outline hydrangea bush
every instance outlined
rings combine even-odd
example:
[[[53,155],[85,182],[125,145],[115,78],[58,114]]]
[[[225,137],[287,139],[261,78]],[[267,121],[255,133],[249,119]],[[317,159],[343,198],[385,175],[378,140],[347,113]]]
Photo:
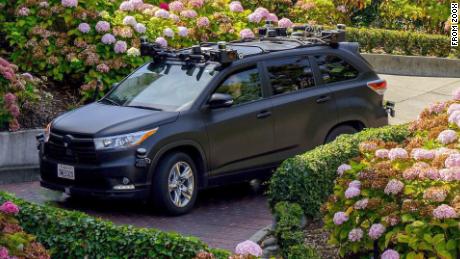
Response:
[[[368,141],[360,144],[360,156],[337,168],[337,176],[334,192],[322,209],[325,214],[325,227],[331,231],[330,241],[339,246],[341,255],[351,254],[368,257],[376,252],[384,259],[395,258],[458,258],[460,246],[457,240],[460,238],[459,222],[460,204],[460,154],[457,136],[460,132],[460,91],[454,91],[454,101],[431,104],[410,127],[412,133],[410,138],[400,146],[396,143],[379,141]]]
[[[7,201],[0,205],[0,258],[3,259],[24,258],[37,259],[46,259],[50,257],[44,247],[39,243],[35,241],[35,237],[24,232],[15,217],[20,211],[19,207],[11,201]]]

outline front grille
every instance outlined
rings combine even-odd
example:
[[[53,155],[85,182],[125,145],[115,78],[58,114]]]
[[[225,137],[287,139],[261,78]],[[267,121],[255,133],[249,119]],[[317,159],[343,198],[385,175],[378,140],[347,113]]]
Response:
[[[45,154],[48,158],[59,161],[59,162],[72,163],[95,164],[98,163],[97,155],[95,150],[94,143],[92,138],[79,135],[67,134],[65,135],[61,133],[51,132],[50,137],[48,141],[45,145]]]

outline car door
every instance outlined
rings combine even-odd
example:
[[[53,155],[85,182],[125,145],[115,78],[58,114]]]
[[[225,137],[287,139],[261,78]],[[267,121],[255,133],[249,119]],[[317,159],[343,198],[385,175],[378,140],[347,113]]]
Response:
[[[273,120],[271,106],[271,101],[264,97],[259,68],[255,65],[237,71],[227,76],[217,87],[214,92],[228,94],[233,97],[234,104],[230,107],[209,110],[205,116],[205,121],[210,143],[210,160],[211,174],[214,176],[220,176],[226,173],[254,167],[260,166],[266,163],[265,155],[273,150],[274,142]]]
[[[337,112],[335,102],[328,87],[317,84],[318,79],[315,75],[316,69],[308,57],[304,56],[294,56],[275,59],[265,62],[264,65],[272,95],[271,99],[273,108],[275,139],[275,146],[278,151],[278,160],[283,159],[307,150],[323,143],[329,130],[334,126],[337,120]]]

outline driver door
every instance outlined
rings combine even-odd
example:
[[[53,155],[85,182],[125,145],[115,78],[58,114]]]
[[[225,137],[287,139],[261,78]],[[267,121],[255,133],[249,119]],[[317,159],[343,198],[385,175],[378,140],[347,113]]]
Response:
[[[209,138],[211,162],[210,166],[212,176],[220,176],[230,172],[261,166],[269,162],[266,156],[274,149],[274,123],[272,112],[271,101],[264,97],[263,90],[259,68],[255,65],[235,72],[225,78],[214,92],[232,95],[234,103],[232,107],[213,109],[205,115],[205,121]]]

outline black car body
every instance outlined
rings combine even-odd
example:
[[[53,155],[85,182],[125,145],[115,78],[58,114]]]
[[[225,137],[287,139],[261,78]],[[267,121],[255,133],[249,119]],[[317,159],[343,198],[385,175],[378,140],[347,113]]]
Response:
[[[41,183],[44,187],[77,195],[147,199],[151,196],[157,204],[174,214],[184,213],[192,207],[196,197],[196,189],[236,181],[252,179],[273,169],[285,159],[318,146],[344,133],[353,133],[368,127],[379,127],[388,124],[388,115],[382,98],[386,85],[359,54],[357,44],[342,42],[335,45],[323,44],[304,46],[295,40],[277,38],[229,43],[227,47],[238,51],[239,59],[224,65],[210,61],[195,61],[165,58],[160,61],[146,64],[115,87],[101,100],[61,115],[50,124],[46,138],[40,145]],[[208,44],[201,51],[217,51],[217,45]],[[156,96],[168,96],[170,102],[158,97],[154,106],[150,100]],[[138,135],[122,136],[134,132],[142,132]],[[122,148],[109,148],[119,144]],[[149,86],[159,83],[153,89]]]

